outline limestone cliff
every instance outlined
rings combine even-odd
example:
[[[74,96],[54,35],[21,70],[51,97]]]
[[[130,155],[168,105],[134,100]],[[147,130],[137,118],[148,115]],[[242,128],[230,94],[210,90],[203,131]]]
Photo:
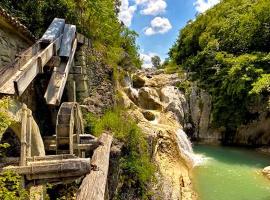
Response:
[[[185,95],[188,99],[190,120],[189,121],[192,125],[186,128],[192,127],[191,133],[192,133],[194,139],[200,142],[205,143],[215,143],[225,142],[229,144],[245,145],[258,147],[260,146],[269,145],[270,141],[270,128],[269,121],[270,121],[267,110],[264,105],[254,105],[250,107],[250,113],[258,113],[259,117],[255,120],[239,126],[235,132],[236,133],[232,133],[232,137],[230,140],[226,140],[225,135],[226,127],[213,127],[211,116],[212,110],[212,104],[211,97],[208,92],[197,87],[195,83],[193,83],[190,89],[190,93]]]
[[[185,123],[186,113],[188,113],[188,105],[185,96],[175,85],[180,81],[177,74],[166,74],[161,70],[144,70],[136,72],[132,77],[126,77],[125,82],[120,90],[121,101],[120,103],[128,109],[128,113],[135,119],[138,125],[143,131],[145,133],[151,147],[152,157],[153,161],[156,163],[158,170],[156,174],[157,180],[157,184],[153,185],[154,194],[152,198],[155,199],[174,200],[183,199],[195,199],[197,195],[192,191],[192,187],[189,175],[189,171],[191,163],[185,159],[184,155],[181,149],[178,145],[177,131],[182,129]]]

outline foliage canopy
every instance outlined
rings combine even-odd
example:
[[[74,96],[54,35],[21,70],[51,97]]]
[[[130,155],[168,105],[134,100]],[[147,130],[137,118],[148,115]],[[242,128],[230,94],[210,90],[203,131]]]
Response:
[[[195,21],[190,21],[180,32],[178,39],[170,50],[169,54],[171,59],[190,74],[190,79],[197,82],[199,86],[209,91],[213,98],[213,121],[216,126],[225,126],[230,131],[236,129],[238,125],[244,124],[258,116],[258,113],[250,113],[250,107],[255,106],[254,102],[259,102],[269,93],[268,89],[270,84],[269,80],[270,52],[270,0],[223,0],[213,8],[197,16]]]
[[[41,36],[55,17],[65,18],[67,23],[75,24],[79,32],[90,38],[94,48],[100,52],[105,62],[113,67],[120,65],[128,59],[129,63],[128,64],[136,68],[140,68],[141,62],[138,52],[138,48],[135,41],[137,36],[134,32],[129,30],[119,21],[117,17],[119,9],[120,1],[116,0],[99,0],[95,1],[91,0],[4,0],[0,2],[0,6],[6,9],[10,12],[29,28],[37,37]]]

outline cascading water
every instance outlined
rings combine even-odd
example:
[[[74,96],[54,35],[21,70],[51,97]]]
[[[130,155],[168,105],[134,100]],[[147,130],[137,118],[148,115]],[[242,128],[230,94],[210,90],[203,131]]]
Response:
[[[177,138],[177,142],[179,150],[181,155],[185,160],[187,163],[193,167],[199,165],[203,162],[203,159],[201,155],[196,155],[193,151],[192,145],[185,132],[181,129],[180,129],[176,131]]]

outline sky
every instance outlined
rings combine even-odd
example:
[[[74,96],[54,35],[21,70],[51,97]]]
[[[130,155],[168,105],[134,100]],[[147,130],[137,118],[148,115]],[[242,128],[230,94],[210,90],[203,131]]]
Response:
[[[139,35],[137,42],[140,48],[140,55],[143,62],[143,67],[146,68],[152,67],[151,61],[151,57],[156,55],[160,57],[162,61],[168,56],[167,53],[178,37],[179,30],[185,26],[189,20],[195,19],[196,14],[205,12],[208,9],[219,3],[220,0],[121,0],[122,3],[120,8],[119,19],[129,28],[136,31]]]

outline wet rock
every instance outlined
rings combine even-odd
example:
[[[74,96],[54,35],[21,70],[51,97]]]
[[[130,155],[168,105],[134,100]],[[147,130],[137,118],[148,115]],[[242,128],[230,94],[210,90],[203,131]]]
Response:
[[[150,111],[143,111],[143,114],[146,119],[150,121],[154,121],[155,120],[155,116],[154,113],[153,113]]]

